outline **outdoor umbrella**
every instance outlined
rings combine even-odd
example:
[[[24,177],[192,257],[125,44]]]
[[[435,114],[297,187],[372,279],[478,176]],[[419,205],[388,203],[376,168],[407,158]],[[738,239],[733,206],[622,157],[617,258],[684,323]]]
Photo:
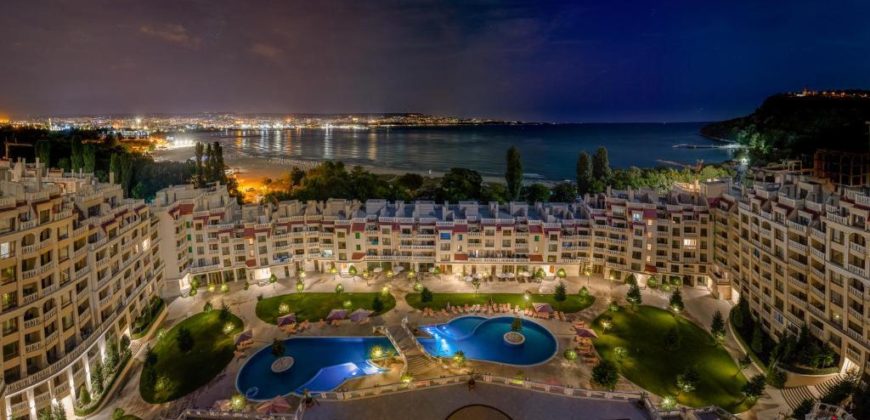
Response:
[[[326,319],[328,321],[345,319],[347,316],[347,311],[343,309],[333,309],[328,315]]]
[[[277,324],[279,327],[291,324],[295,322],[296,322],[296,317],[295,313],[291,313],[286,315],[278,317],[277,320]]]
[[[252,330],[247,330],[237,335],[235,341],[235,345],[237,345],[246,341],[253,339],[253,335]]]
[[[361,308],[354,311],[354,312],[350,314],[350,319],[354,322],[358,322],[364,319],[369,317],[372,312],[373,311],[366,310]]]
[[[278,396],[257,406],[256,412],[260,414],[285,413],[290,412],[290,404],[285,398]]]
[[[577,336],[582,337],[593,338],[597,338],[597,334],[592,330],[587,328],[583,328],[575,327]]]
[[[547,303],[533,303],[533,307],[535,312],[539,312],[552,313],[553,309],[551,305]]]

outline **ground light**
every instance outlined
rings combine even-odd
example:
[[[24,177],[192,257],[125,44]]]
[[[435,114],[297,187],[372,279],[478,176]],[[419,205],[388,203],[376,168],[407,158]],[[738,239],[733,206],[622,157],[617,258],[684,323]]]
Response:
[[[231,333],[234,329],[235,328],[233,324],[234,323],[229,322],[225,324],[224,328],[223,326],[223,331],[226,335],[227,334]]]
[[[384,286],[381,290],[381,293],[383,296],[387,296],[389,294],[389,290],[390,290],[388,286]]]
[[[289,305],[285,303],[281,303],[278,308],[278,312],[282,314],[286,314],[289,313],[290,309]]]
[[[672,396],[666,396],[662,399],[661,404],[661,408],[665,410],[671,410],[675,408],[676,406],[676,399]]]
[[[370,358],[373,359],[378,359],[384,356],[384,351],[382,347],[380,346],[373,346],[370,351]]]
[[[234,410],[239,411],[240,411],[244,409],[246,405],[246,401],[245,397],[240,394],[234,394],[231,398],[231,405]]]

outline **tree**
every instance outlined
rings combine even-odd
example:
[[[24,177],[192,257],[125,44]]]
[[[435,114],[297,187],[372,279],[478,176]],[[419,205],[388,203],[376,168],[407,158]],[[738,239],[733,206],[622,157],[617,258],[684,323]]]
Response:
[[[563,282],[560,281],[558,285],[555,287],[554,294],[554,300],[559,303],[559,307],[567,298],[567,294],[566,287]]]
[[[680,289],[675,289],[670,298],[669,303],[670,307],[676,312],[680,312],[684,309],[684,305],[681,294]]]
[[[222,147],[219,142],[215,141],[212,148],[212,153],[214,161],[211,166],[212,170],[212,181],[219,181],[225,184],[226,182],[225,165],[223,156]]]
[[[629,288],[626,295],[626,300],[631,304],[633,309],[637,309],[635,308],[642,303],[642,296],[640,288],[637,284],[632,284]]]
[[[91,380],[92,388],[97,395],[102,394],[103,390],[103,383],[105,378],[104,376],[103,365],[100,361],[96,361],[92,367],[91,372]]]
[[[218,315],[221,322],[225,322],[229,321],[231,317],[231,313],[226,303],[222,303],[221,308]]]
[[[96,148],[93,143],[89,143],[84,145],[83,150],[82,161],[83,167],[83,171],[87,173],[94,173],[96,169]]]
[[[721,342],[725,336],[725,326],[723,317],[720,311],[717,310],[714,314],[712,318],[711,327],[711,333],[716,340]]]
[[[179,328],[176,339],[179,350],[185,353],[189,352],[193,348],[194,344],[194,339],[190,331],[187,327],[183,326]]]
[[[754,326],[750,346],[751,350],[755,353],[760,355],[763,350],[763,333],[759,325],[756,323]]]
[[[396,179],[396,184],[401,187],[412,192],[416,191],[422,187],[424,183],[424,179],[421,175],[413,173],[406,173]]]
[[[577,194],[577,190],[574,184],[570,182],[562,182],[557,184],[551,189],[550,202],[565,203],[571,203],[575,201]]]
[[[810,398],[802,400],[800,404],[792,411],[791,418],[798,419],[805,419],[807,415],[811,412],[815,405],[815,400]],[[859,416],[855,418],[867,418]],[[853,413],[853,414],[857,416],[857,413]]]
[[[697,386],[700,381],[700,377],[696,369],[690,366],[685,369],[682,373],[678,374],[676,381],[677,386],[681,392],[691,392],[696,389]]]
[[[70,153],[71,169],[74,171],[78,171],[82,169],[84,165],[83,160],[83,145],[80,136],[75,136],[71,144],[71,155]]]
[[[523,174],[523,170],[521,158],[519,150],[515,146],[511,146],[507,151],[506,160],[506,167],[505,178],[507,187],[508,199],[511,201],[518,200],[522,186]]]
[[[433,294],[428,288],[424,287],[421,292],[421,302],[428,303],[426,302],[431,302],[433,299]]]
[[[82,385],[79,391],[79,402],[80,406],[88,406],[91,402],[91,396],[89,391],[85,385]]]
[[[635,275],[633,274],[628,274],[628,275],[625,280],[625,284],[630,285],[637,285],[637,280]]]
[[[480,279],[476,277],[475,277],[473,278],[472,279],[471,284],[475,291],[475,294],[477,294],[481,283]]]
[[[738,305],[731,310],[730,313],[731,320],[735,328],[739,330],[743,331],[744,323],[744,315],[748,307],[748,302],[741,296],[738,302]]]
[[[456,202],[466,200],[476,200],[481,196],[482,184],[482,176],[477,172],[472,170],[461,168],[452,168],[441,178],[440,201],[445,201]]]
[[[375,295],[372,302],[372,310],[376,313],[382,312],[384,308],[384,304],[383,302],[380,298],[380,294],[375,294]]]
[[[285,348],[283,341],[280,340],[276,338],[274,340],[273,338],[273,342],[271,345],[271,351],[272,355],[276,357],[276,358],[284,356]]]
[[[592,381],[610,390],[614,389],[618,381],[618,371],[616,366],[611,362],[603,358],[592,370]]]
[[[609,163],[608,152],[606,148],[602,146],[597,149],[592,159],[592,176],[596,181],[607,182],[611,175],[611,170]]]
[[[213,181],[213,173],[214,155],[212,147],[210,143],[206,143],[205,148],[205,160],[203,164],[203,177],[205,182]]]
[[[590,155],[584,151],[579,154],[576,166],[576,176],[577,192],[580,196],[590,192],[592,180],[592,169]]]
[[[291,170],[290,175],[291,186],[297,186],[301,185],[306,175],[305,171],[304,171],[298,167],[294,166]]]
[[[204,145],[200,142],[195,143],[195,183],[198,187],[202,186],[204,182],[203,175],[203,163],[202,163],[204,151]]]
[[[512,321],[511,327],[511,331],[518,332],[522,330],[522,320],[518,317],[520,316],[515,316],[513,320]]]
[[[747,382],[742,386],[741,391],[745,397],[751,400],[755,400],[756,399],[763,394],[766,382],[765,375],[759,374],[754,376]]]
[[[110,156],[109,172],[113,175],[114,182],[119,182],[121,177],[120,159],[120,155],[117,153],[112,153]]]
[[[539,202],[549,202],[550,192],[549,188],[545,185],[540,183],[535,183],[523,188],[525,200],[530,204],[533,204]]]
[[[36,142],[35,148],[36,156],[45,167],[51,167],[51,155],[52,143],[48,140],[40,140]]]

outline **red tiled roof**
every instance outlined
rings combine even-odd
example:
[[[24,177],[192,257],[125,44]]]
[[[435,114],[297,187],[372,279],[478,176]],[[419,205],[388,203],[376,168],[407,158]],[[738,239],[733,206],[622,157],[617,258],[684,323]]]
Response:
[[[532,254],[534,255],[530,255],[529,258],[530,262],[543,262],[543,257],[542,255],[538,255]]]
[[[646,219],[656,219],[657,217],[657,211],[654,209],[645,209],[643,212],[643,217]]]
[[[354,254],[353,252],[351,259],[354,260],[362,260],[365,256],[366,254],[363,252],[355,252]]]
[[[249,267],[255,267],[256,265],[256,260],[252,259],[248,260],[246,260],[246,265]]]
[[[644,270],[650,273],[657,273],[657,267],[654,265],[646,265]]]
[[[181,204],[179,207],[179,211],[181,215],[185,215],[194,213],[193,212],[194,206],[193,204]]]
[[[453,232],[456,233],[463,233],[468,232],[468,226],[463,224],[464,225],[455,225],[453,228]]]
[[[459,261],[468,261],[468,255],[466,254],[455,254],[454,256],[454,260]]]
[[[542,233],[542,227],[539,225],[530,225],[529,228],[530,233]]]
[[[352,229],[350,229],[354,232],[361,232],[365,230],[365,224],[363,223],[353,223],[352,225]]]

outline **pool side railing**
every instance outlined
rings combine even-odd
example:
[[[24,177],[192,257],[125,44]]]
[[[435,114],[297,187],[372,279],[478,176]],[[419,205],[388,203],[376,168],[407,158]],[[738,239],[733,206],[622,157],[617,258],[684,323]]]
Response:
[[[579,388],[563,385],[557,385],[526,380],[490,375],[475,375],[484,383],[539,392],[548,394],[587,399],[619,400],[626,401],[635,401],[644,399],[647,395],[641,392],[623,391],[604,391]],[[470,375],[464,374],[429,379],[412,381],[408,383],[395,383],[347,391],[336,391],[320,393],[318,397],[322,400],[342,401],[380,396],[394,393],[414,391],[459,384],[464,384],[468,382]]]
[[[291,413],[284,413],[262,414],[255,411],[235,412],[223,411],[211,409],[185,409],[176,420],[197,419],[220,420],[226,419],[277,420],[302,420],[305,410],[305,406],[301,401],[296,410]]]

